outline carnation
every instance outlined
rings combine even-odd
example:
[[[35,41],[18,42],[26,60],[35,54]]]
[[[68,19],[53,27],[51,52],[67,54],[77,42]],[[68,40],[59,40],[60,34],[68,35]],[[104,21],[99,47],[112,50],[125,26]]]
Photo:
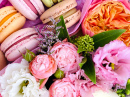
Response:
[[[1,76],[0,77],[0,90],[2,97],[40,97],[44,96],[45,97],[49,97],[48,94],[48,92],[46,88],[44,87],[43,89],[39,89],[39,84],[36,80],[34,76],[31,75],[28,68],[29,68],[28,62],[23,59],[21,62],[22,63],[13,63],[8,65],[6,69],[4,74]]]

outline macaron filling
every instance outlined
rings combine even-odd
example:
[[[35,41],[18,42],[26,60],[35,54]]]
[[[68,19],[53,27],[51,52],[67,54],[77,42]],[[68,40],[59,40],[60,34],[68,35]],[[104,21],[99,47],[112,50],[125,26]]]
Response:
[[[11,17],[17,13],[18,12],[14,12],[8,15],[4,18],[3,18],[1,22],[0,20],[0,26],[1,26]]]
[[[31,0],[23,0],[28,6],[35,14],[38,14],[38,12],[35,7],[30,1]]]
[[[12,47],[16,45],[22,41],[30,38],[35,35],[35,36],[37,36],[32,38],[37,38],[38,36],[38,34],[36,33],[29,35],[22,38],[17,41],[8,47],[5,51],[5,53]]]

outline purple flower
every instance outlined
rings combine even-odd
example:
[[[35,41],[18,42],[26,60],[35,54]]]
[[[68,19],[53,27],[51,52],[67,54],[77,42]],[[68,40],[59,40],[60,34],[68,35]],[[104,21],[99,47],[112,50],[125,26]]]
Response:
[[[106,81],[104,80],[109,81],[109,83],[114,85],[117,84],[118,84],[125,87],[128,79],[130,76],[130,47],[127,47],[123,42],[118,40],[113,40],[115,41],[111,41],[108,45],[107,43],[104,47],[99,47],[96,51],[93,56],[93,60],[95,64],[96,77],[97,76],[101,80]]]

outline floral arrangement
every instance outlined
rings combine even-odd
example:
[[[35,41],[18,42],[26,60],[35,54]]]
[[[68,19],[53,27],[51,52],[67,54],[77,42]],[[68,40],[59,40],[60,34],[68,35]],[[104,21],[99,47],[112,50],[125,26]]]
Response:
[[[101,0],[94,0],[87,14],[89,16],[82,22],[83,33],[90,35],[75,35],[71,37],[69,35],[64,22],[63,16],[57,21],[51,18],[52,24],[54,25],[45,25],[41,30],[36,26],[34,27],[39,35],[39,48],[36,53],[31,51],[27,50],[25,54],[22,54],[23,58],[20,63],[11,63],[6,67],[5,72],[0,78],[0,92],[3,97],[125,97],[126,95],[130,95],[130,62],[129,57],[130,59],[130,54],[129,39],[124,38],[129,35],[129,19],[130,15],[122,4],[124,2],[118,2],[110,0],[103,1]],[[113,9],[112,13],[116,16],[116,19],[109,14],[105,14],[106,15],[105,19],[103,18],[105,12],[110,10],[104,8],[110,5]],[[101,21],[97,20],[96,18],[98,11],[102,12],[99,17]],[[122,13],[119,16],[114,14],[117,14],[119,10]],[[115,24],[124,21],[123,22],[122,25]],[[104,13],[101,11],[103,7],[105,10]],[[111,14],[111,11],[107,13]],[[120,18],[121,21],[117,18]],[[95,4],[99,4],[98,6]]]

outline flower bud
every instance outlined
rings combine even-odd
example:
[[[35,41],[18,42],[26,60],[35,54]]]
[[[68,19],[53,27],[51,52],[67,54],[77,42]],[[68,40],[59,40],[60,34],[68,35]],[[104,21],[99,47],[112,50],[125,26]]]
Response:
[[[27,49],[25,54],[26,55],[22,54],[23,58],[29,62],[30,62],[35,58],[35,54],[29,50]]]
[[[64,77],[64,72],[62,70],[58,69],[55,73],[54,76],[59,79],[65,78]]]

